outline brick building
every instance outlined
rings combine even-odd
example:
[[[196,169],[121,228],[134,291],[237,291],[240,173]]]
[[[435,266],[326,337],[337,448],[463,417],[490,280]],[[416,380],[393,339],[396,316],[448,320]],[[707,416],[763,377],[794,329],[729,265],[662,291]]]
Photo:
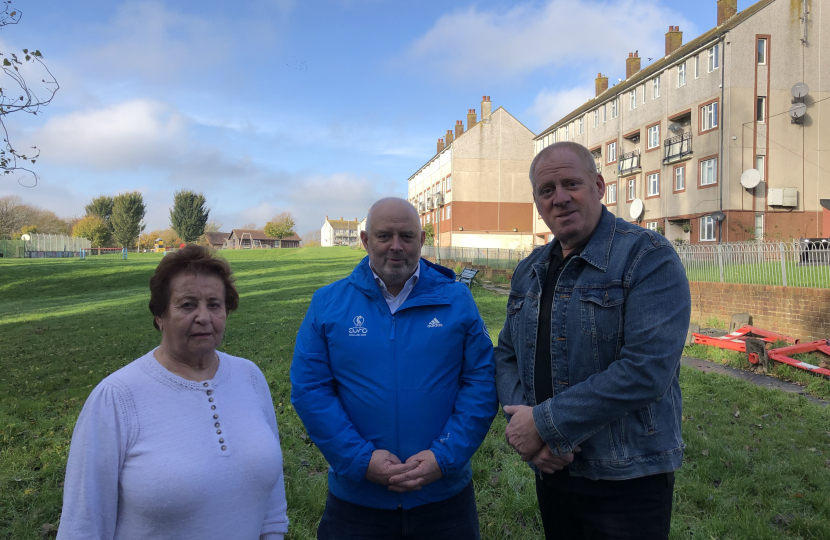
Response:
[[[419,211],[423,227],[432,223],[441,246],[495,248],[516,248],[532,245],[533,221],[530,217],[532,206],[532,195],[528,173],[533,156],[533,133],[502,107],[493,112],[489,96],[484,96],[481,105],[482,119],[478,121],[475,109],[468,109],[466,132],[461,120],[438,141],[436,154],[408,179],[407,198]]]
[[[556,141],[573,140],[591,148],[607,186],[604,204],[617,216],[664,233],[667,238],[691,243],[828,236],[830,232],[823,226],[820,200],[830,198],[830,106],[821,102],[830,95],[830,64],[821,58],[824,37],[830,37],[830,1],[761,0],[738,14],[736,0],[708,0],[700,3],[717,15],[717,26],[684,45],[680,28],[672,25],[666,35],[664,56],[642,70],[638,52],[627,54],[625,80],[609,88],[607,76],[597,75],[595,97],[559,120],[535,138],[535,152]],[[549,241],[549,230],[534,211],[534,228],[537,244]]]

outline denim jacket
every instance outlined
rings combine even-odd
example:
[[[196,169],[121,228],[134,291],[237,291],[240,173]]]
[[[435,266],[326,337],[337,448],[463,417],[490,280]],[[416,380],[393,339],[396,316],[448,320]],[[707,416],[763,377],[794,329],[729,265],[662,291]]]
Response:
[[[534,368],[541,293],[554,243],[538,248],[519,264],[513,276],[505,323],[495,351],[497,392],[502,405],[531,405],[536,428],[556,456],[581,447],[569,469],[571,475],[597,479],[620,480],[673,471],[681,467],[684,445],[681,434],[682,397],[678,379],[680,359],[690,318],[691,302],[689,286],[683,266],[671,244],[663,236],[616,218],[604,207],[597,228],[582,253],[571,258],[562,271],[555,288],[550,329],[541,329],[551,332],[553,398],[537,405],[534,395]]]

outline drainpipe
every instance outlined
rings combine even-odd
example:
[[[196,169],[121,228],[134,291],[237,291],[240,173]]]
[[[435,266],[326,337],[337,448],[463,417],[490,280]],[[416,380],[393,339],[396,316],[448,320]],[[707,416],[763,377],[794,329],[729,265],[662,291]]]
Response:
[[[719,37],[720,45],[720,51],[722,55],[721,70],[721,93],[719,109],[719,115],[721,116],[719,134],[720,138],[719,161],[719,210],[723,213],[723,187],[725,180],[723,176],[724,133],[725,126],[723,121],[726,117],[724,110],[725,82],[726,59],[724,37],[727,32],[722,32]],[[718,221],[718,243],[722,242],[722,233],[723,221]]]

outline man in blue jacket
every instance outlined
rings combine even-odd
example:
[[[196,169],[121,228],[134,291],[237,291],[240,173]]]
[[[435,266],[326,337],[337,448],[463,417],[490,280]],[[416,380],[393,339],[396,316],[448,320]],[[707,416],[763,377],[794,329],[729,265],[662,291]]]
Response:
[[[530,176],[537,210],[556,238],[524,259],[514,272],[505,322],[495,354],[498,393],[505,412],[511,416],[506,432],[509,444],[537,470],[536,489],[546,538],[666,540],[669,534],[675,470],[681,466],[684,446],[681,433],[682,396],[678,380],[680,359],[689,322],[691,299],[685,271],[672,245],[663,236],[614,217],[601,203],[606,186],[587,147],[571,142],[559,142],[541,150],[531,165]]]
[[[379,201],[368,211],[367,228],[360,236],[368,254],[349,276],[316,292],[298,334],[291,368],[292,402],[310,436],[330,464],[326,507],[318,528],[318,538],[345,540],[353,538],[455,540],[480,539],[470,460],[484,439],[497,410],[492,341],[467,287],[455,281],[453,271],[420,259],[420,251],[425,239],[416,210],[405,200],[392,198]]]

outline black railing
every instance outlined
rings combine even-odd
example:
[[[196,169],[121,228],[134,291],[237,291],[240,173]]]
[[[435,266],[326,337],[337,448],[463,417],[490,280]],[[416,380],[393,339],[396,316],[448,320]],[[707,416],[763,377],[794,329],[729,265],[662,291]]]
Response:
[[[683,134],[664,140],[664,156],[663,163],[668,164],[675,161],[678,161],[688,156],[692,155],[692,136],[691,131]]]
[[[641,169],[641,161],[640,150],[638,149],[631,152],[626,153],[619,156],[619,172],[621,176],[628,174]]]

